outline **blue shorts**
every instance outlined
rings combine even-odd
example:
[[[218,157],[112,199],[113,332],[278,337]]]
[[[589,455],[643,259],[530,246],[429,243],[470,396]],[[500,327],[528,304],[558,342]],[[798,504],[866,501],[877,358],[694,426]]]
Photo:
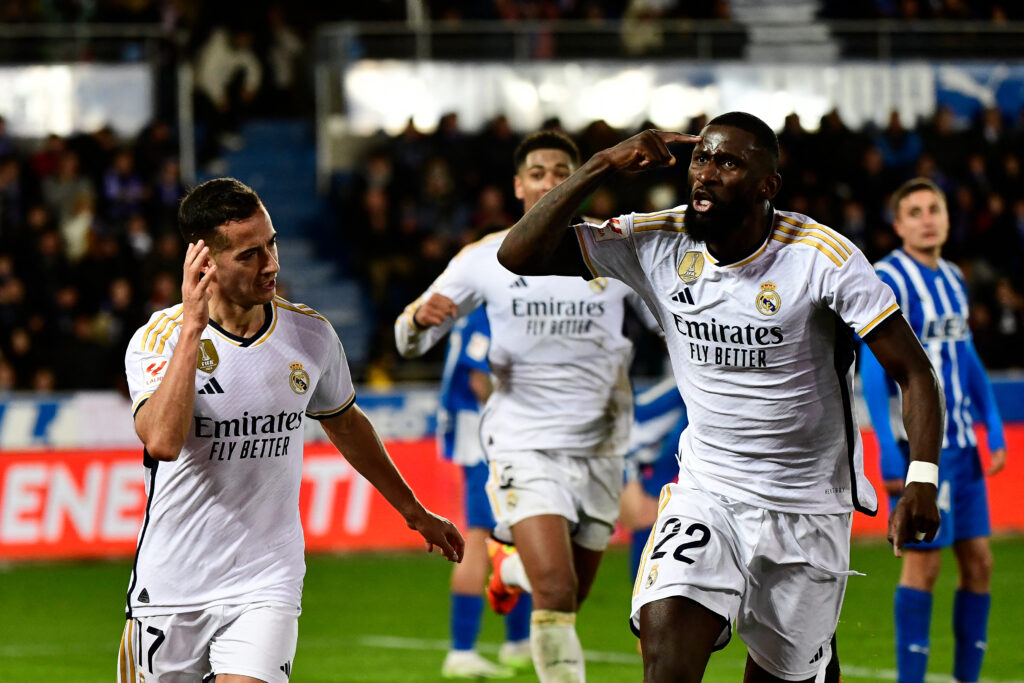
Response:
[[[942,449],[939,463],[939,483],[937,501],[940,514],[940,526],[934,541],[908,544],[908,549],[927,550],[949,547],[956,542],[972,538],[989,536],[991,531],[985,480],[979,454],[975,447]],[[905,459],[909,462],[909,447],[905,442],[900,444]],[[895,508],[898,497],[890,497],[890,510]]]
[[[483,528],[489,531],[493,530],[496,524],[485,489],[490,469],[485,461],[471,466],[462,466],[463,474],[465,510],[467,527]]]

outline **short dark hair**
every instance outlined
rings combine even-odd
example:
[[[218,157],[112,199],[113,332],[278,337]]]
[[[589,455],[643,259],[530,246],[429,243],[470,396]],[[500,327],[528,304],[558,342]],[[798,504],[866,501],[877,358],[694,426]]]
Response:
[[[517,147],[514,153],[514,164],[517,172],[524,163],[529,153],[539,149],[555,149],[564,151],[570,156],[573,166],[578,167],[580,163],[580,154],[577,146],[573,140],[563,133],[555,130],[542,130],[533,133],[524,138]]]
[[[892,195],[890,199],[890,208],[892,213],[893,219],[897,218],[899,214],[899,206],[903,199],[915,192],[925,190],[932,192],[945,204],[946,199],[945,194],[934,181],[926,177],[917,177],[907,181],[896,190]]]
[[[717,116],[708,122],[705,127],[714,125],[734,127],[745,131],[753,135],[755,139],[756,146],[766,152],[769,156],[773,173],[777,171],[780,154],[779,142],[775,132],[763,121],[754,115],[744,112],[734,111]]]
[[[227,223],[246,220],[256,214],[263,205],[258,195],[253,189],[235,178],[217,178],[205,182],[191,189],[180,202],[178,212],[178,227],[186,242],[195,243],[202,238],[213,250],[222,247],[218,227]]]

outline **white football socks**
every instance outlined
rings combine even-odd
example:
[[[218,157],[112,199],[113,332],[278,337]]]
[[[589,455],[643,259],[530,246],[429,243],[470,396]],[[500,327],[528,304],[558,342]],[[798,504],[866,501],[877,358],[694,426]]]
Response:
[[[549,610],[533,610],[531,617],[530,643],[533,661],[540,683],[585,683],[585,668],[582,648],[575,627],[575,613]]]
[[[532,588],[526,574],[521,557],[518,552],[507,557],[501,564],[500,569],[500,578],[502,582],[509,586],[521,587],[524,591],[532,593]]]

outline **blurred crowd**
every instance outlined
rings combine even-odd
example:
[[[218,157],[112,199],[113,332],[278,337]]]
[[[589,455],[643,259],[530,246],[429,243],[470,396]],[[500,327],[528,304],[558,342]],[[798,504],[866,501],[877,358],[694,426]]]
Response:
[[[8,137],[0,118],[0,389],[67,390],[123,386],[123,353],[130,335],[152,312],[179,301],[182,243],[175,226],[176,205],[184,192],[171,127],[157,120],[132,140],[119,140],[109,128],[65,138],[54,135],[32,145]],[[896,246],[886,199],[909,176],[927,175],[948,193],[951,228],[945,254],[963,268],[972,293],[971,326],[982,358],[990,369],[1021,368],[1018,350],[1024,343],[1024,118],[1008,121],[998,109],[983,110],[974,122],[959,121],[950,109],[939,109],[931,120],[907,127],[895,112],[884,129],[850,130],[835,111],[823,117],[817,130],[806,130],[792,114],[781,131],[783,188],[776,202],[780,208],[803,212],[849,236],[874,261]],[[372,358],[363,376],[391,376],[397,365],[391,339],[393,319],[440,273],[456,250],[485,234],[507,227],[520,216],[521,206],[513,194],[513,152],[520,138],[502,116],[477,133],[462,131],[456,114],[447,114],[429,135],[410,125],[398,137],[378,136],[368,147],[357,170],[338,183],[334,193],[345,270],[363,283],[374,319]],[[655,210],[686,202],[686,176],[675,167],[619,181],[596,192],[584,212],[600,220],[631,210]],[[633,134],[596,120],[581,131],[567,131],[577,140],[584,158]],[[691,120],[688,131],[700,131],[704,118]]]
[[[38,140],[13,139],[0,115],[0,390],[74,390],[124,386],[122,356],[129,336],[152,312],[178,302],[183,246],[175,228],[176,205],[183,193],[175,129],[163,121],[174,113],[158,105],[158,118],[130,140],[108,129]],[[981,356],[991,369],[1023,367],[1015,351],[1024,340],[1024,116],[1008,117],[993,107],[967,121],[942,108],[928,121],[904,122],[894,113],[885,127],[852,130],[832,111],[808,131],[793,114],[780,132],[784,184],[777,206],[805,213],[845,233],[875,260],[896,246],[887,201],[889,193],[911,175],[930,176],[948,193],[952,230],[945,254],[962,266],[973,292],[971,324]],[[456,114],[446,114],[429,134],[410,124],[395,138],[381,134],[369,142],[356,171],[340,178],[333,189],[343,270],[363,283],[374,320],[371,359],[362,376],[390,377],[399,367],[392,343],[392,323],[403,307],[427,287],[461,246],[515,221],[522,209],[512,190],[512,154],[520,138],[504,116],[493,119],[482,131],[464,131]],[[371,3],[199,2],[195,0],[108,0],[50,3],[0,0],[0,23],[150,22],[185,32],[195,75],[200,163],[213,174],[222,152],[238,145],[237,126],[245,116],[310,116],[312,112],[308,40],[318,22],[352,20],[405,21],[414,2],[383,0]],[[443,21],[556,19],[731,18],[745,0],[423,0],[424,16]],[[1024,5],[997,0],[809,0],[823,17],[852,18],[1016,20],[1024,18]],[[585,212],[603,219],[624,211],[658,209],[686,202],[685,175],[676,169],[623,180],[594,194]],[[584,158],[635,133],[596,120],[582,130],[567,131],[577,140]],[[686,129],[697,132],[705,119],[697,118]],[[173,93],[157,99],[173,108]],[[555,118],[544,126],[561,128]]]
[[[755,0],[422,0],[418,4],[400,0],[375,0],[371,2],[320,3],[302,0],[285,4],[300,26],[307,27],[326,21],[406,21],[412,7],[421,6],[424,15],[435,20],[449,21],[470,20],[619,19],[633,17],[728,19],[733,17],[733,5],[748,5]],[[193,29],[210,24],[211,15],[236,18],[261,14],[268,5],[275,4],[275,0],[255,0],[243,3],[238,0],[223,0],[217,3],[203,3],[198,0],[67,0],[60,2],[30,2],[26,0],[2,0],[0,4],[0,22],[47,22],[158,23],[168,27]],[[880,19],[1018,20],[1024,16],[1020,3],[1009,0],[804,0],[823,17],[842,19]],[[786,0],[779,5],[793,7],[795,0]],[[769,6],[773,0],[756,0]]]
[[[959,121],[951,110],[942,108],[930,120],[907,126],[894,111],[886,127],[851,130],[834,110],[822,118],[816,131],[805,130],[796,114],[788,117],[780,133],[783,185],[776,206],[806,214],[846,234],[874,261],[896,247],[887,196],[910,176],[930,176],[948,195],[951,230],[945,253],[965,271],[972,295],[972,327],[982,359],[993,369],[1023,367],[1016,351],[1024,341],[1024,263],[1024,116],[1010,121],[996,108],[981,111],[975,121]],[[399,370],[391,339],[393,319],[432,282],[458,248],[489,232],[507,227],[519,217],[522,207],[513,195],[513,152],[519,139],[504,116],[497,117],[479,134],[461,131],[456,114],[447,114],[429,135],[409,124],[398,137],[380,136],[370,147],[359,168],[337,191],[340,240],[349,247],[348,268],[366,284],[377,320],[370,371],[383,378]],[[602,219],[624,212],[662,209],[687,202],[686,178],[678,167],[625,179],[598,190],[585,208],[587,216]],[[612,129],[605,121],[594,121],[582,131],[567,131],[577,140],[584,158],[637,132]],[[699,116],[685,130],[697,133],[706,121]],[[544,126],[561,128],[554,118]]]
[[[755,4],[767,6],[777,3],[784,12],[801,3],[788,0],[781,2],[770,0],[425,0],[431,19],[450,21],[485,19],[516,20],[568,19],[611,20],[638,18],[691,19],[732,19],[740,8]],[[935,19],[963,20],[968,19],[1003,21],[1024,19],[1024,11],[1019,2],[1004,0],[807,0],[803,4],[811,6],[821,18],[844,19]]]
[[[167,123],[155,121],[132,140],[121,140],[108,128],[69,137],[53,135],[36,144],[10,139],[0,117],[0,390],[27,389],[39,391],[108,388],[123,385],[123,355],[129,338],[150,313],[179,301],[183,248],[176,229],[176,206],[184,192],[179,172],[177,144]]]

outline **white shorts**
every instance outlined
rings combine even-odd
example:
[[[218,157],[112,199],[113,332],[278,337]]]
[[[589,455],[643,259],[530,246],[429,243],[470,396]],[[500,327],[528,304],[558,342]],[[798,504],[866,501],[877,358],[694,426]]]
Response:
[[[132,618],[127,621],[119,650],[117,683],[200,683],[209,674],[233,674],[249,676],[271,683],[287,683],[291,672],[297,641],[299,607],[273,602],[265,602],[246,605],[220,605],[193,612]]]
[[[830,654],[830,640],[836,629],[848,575],[850,539],[851,513],[812,515],[771,511],[727,499],[700,489],[688,476],[680,474],[681,482],[663,487],[657,521],[644,551],[633,591],[631,623],[638,632],[640,607],[661,599],[679,596],[689,598],[729,621],[715,646],[717,650],[729,641],[733,623],[751,658],[769,673],[784,680],[804,680],[815,676]]]
[[[490,474],[485,488],[497,523],[493,535],[503,542],[511,542],[511,527],[523,519],[548,514],[561,516],[570,522],[572,542],[588,550],[604,551],[611,536],[619,511],[619,500],[623,484],[624,463],[622,457],[577,457],[554,451],[516,451],[488,452]]]

